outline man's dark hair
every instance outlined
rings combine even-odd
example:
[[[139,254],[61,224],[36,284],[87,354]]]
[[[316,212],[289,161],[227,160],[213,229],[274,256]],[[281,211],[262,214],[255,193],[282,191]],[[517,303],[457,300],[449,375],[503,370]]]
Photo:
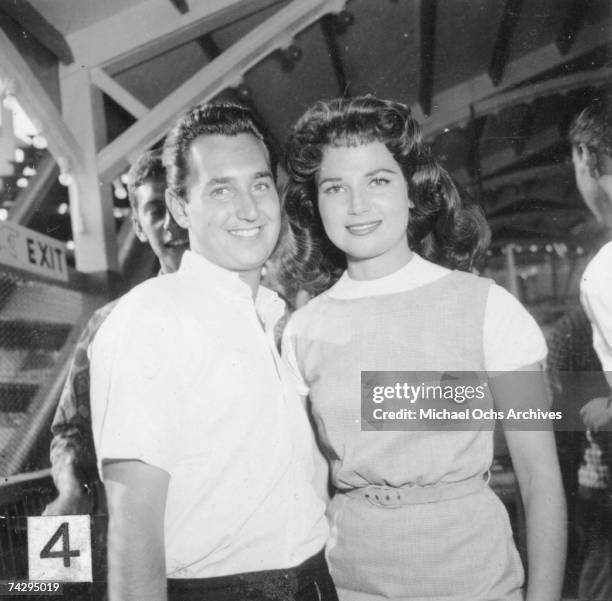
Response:
[[[605,154],[612,157],[612,94],[607,90],[595,98],[573,119],[569,131],[569,140],[572,145],[584,144],[598,154]]]
[[[137,211],[137,198],[136,194],[137,188],[148,182],[165,184],[166,176],[166,172],[162,162],[162,153],[160,148],[155,150],[147,151],[140,155],[128,172],[128,181],[127,185],[130,204],[133,211]]]
[[[167,172],[167,190],[176,197],[186,200],[186,183],[188,174],[189,152],[191,145],[196,138],[206,135],[236,136],[240,134],[251,134],[261,141],[269,154],[271,172],[275,172],[276,160],[270,140],[266,131],[257,121],[249,109],[239,105],[227,103],[210,103],[199,105],[190,109],[177,123],[167,136],[164,146],[163,162]]]

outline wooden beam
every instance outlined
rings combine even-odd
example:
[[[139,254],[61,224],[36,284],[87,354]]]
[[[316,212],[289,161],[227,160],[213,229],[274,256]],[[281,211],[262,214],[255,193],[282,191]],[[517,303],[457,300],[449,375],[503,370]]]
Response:
[[[428,117],[432,111],[432,103],[434,76],[434,62],[437,0],[421,0],[420,7],[420,61],[419,102],[423,112]]]
[[[270,129],[251,98],[241,98],[238,94],[236,87],[227,87],[225,93],[232,102],[247,107],[251,112],[257,121],[263,125],[266,129],[275,154],[277,158],[281,156],[282,145],[272,134]],[[207,34],[197,39],[197,42],[210,61],[214,60],[222,54],[222,50],[215,42],[211,34]]]
[[[178,11],[179,13],[184,14],[188,13],[189,11],[190,10],[186,0],[169,0]]]
[[[487,178],[482,181],[482,188],[488,190],[494,190],[511,185],[515,185],[532,180],[541,180],[551,178],[560,178],[573,175],[571,165],[563,163],[555,163],[557,164],[546,165],[519,170],[511,173]]]
[[[431,118],[421,121],[424,133],[428,139],[446,127],[464,126],[470,119],[470,106],[526,80],[570,61],[610,42],[609,25],[608,19],[604,21],[588,24],[582,29],[570,51],[565,56],[561,55],[556,45],[552,43],[506,64],[503,80],[498,87],[494,86],[488,74],[484,73],[435,95],[433,99],[436,109]],[[413,106],[416,115],[421,111],[418,103]]]
[[[588,3],[583,0],[572,0],[566,11],[565,17],[562,22],[557,38],[556,44],[559,51],[563,56],[570,50],[575,40],[577,35],[584,23],[588,7]]]
[[[64,64],[71,64],[74,60],[73,54],[69,45],[63,35],[54,27],[26,0],[0,0],[0,10],[16,21],[21,27],[35,38]]]
[[[214,40],[211,34],[208,33],[196,39],[198,44],[209,60],[213,60],[219,56],[222,52],[221,50]]]
[[[48,156],[37,168],[37,173],[27,188],[20,192],[17,201],[9,211],[8,220],[19,225],[25,225],[40,208],[42,203],[46,200],[46,196],[55,182],[59,174],[58,168],[54,160]]]
[[[607,85],[612,79],[612,68],[605,67],[600,69],[575,73],[531,84],[496,95],[476,103],[474,107],[475,116],[480,116],[499,112],[514,105],[531,103],[538,98],[559,94],[566,94],[572,90],[589,86]]]
[[[66,125],[56,106],[50,98],[45,90],[20,53],[1,29],[0,31],[0,56],[4,57],[0,65],[0,76],[16,83],[18,101],[30,118],[40,123],[50,151],[58,161],[67,161],[74,166],[82,165],[82,150],[75,137]]]
[[[110,185],[103,185],[100,181],[97,169],[97,151],[106,141],[106,125],[102,92],[92,83],[89,69],[82,69],[66,77],[60,77],[63,111],[66,122],[81,144],[83,155],[83,168],[70,170],[72,181],[68,187],[70,202],[70,212],[75,251],[76,269],[84,273],[118,271],[118,253],[113,212],[113,197]]]
[[[119,84],[101,68],[95,68],[91,70],[92,82],[101,90],[129,113],[138,119],[147,114],[150,109]]]
[[[493,83],[496,87],[501,83],[504,72],[509,56],[510,47],[513,35],[519,20],[522,7],[522,0],[506,0],[505,5],[492,54],[488,72]]]
[[[562,141],[559,132],[558,126],[553,126],[537,134],[529,139],[520,155],[511,147],[488,156],[482,158],[481,163],[481,176],[485,178],[497,173],[503,169],[507,169],[516,163],[525,161],[528,157],[536,155],[548,149],[554,145]]]
[[[342,97],[348,98],[351,96],[350,91],[350,86],[342,60],[336,34],[333,15],[325,15],[321,20],[321,26],[332,65],[338,86],[339,94]]]
[[[67,37],[76,58],[75,69],[84,66],[90,67],[103,66],[109,75],[124,70],[234,21],[243,18],[279,3],[281,0],[209,0],[193,2],[189,13],[181,14],[166,0],[145,0],[90,26],[71,32]]]
[[[258,26],[189,79],[129,128],[98,154],[100,176],[105,182],[115,177],[130,160],[162,138],[181,113],[194,104],[211,99],[222,90],[233,85],[242,78],[243,74],[267,56],[285,45],[287,41],[329,12],[339,12],[344,7],[344,0],[294,0]]]

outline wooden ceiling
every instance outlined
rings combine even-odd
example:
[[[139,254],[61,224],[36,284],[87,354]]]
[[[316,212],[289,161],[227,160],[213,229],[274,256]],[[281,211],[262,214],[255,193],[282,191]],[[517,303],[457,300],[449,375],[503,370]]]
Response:
[[[200,99],[235,98],[250,105],[267,125],[281,150],[291,124],[316,99],[369,94],[400,100],[411,105],[435,151],[463,187],[484,206],[494,231],[494,244],[500,246],[510,241],[565,240],[589,219],[575,188],[565,137],[569,119],[612,79],[611,51],[612,23],[609,0],[287,0],[53,0],[0,2],[0,8],[60,61],[60,78],[88,67],[93,81],[104,93],[107,143],[98,154],[99,175],[110,182],[141,149],[159,142],[177,113]]]

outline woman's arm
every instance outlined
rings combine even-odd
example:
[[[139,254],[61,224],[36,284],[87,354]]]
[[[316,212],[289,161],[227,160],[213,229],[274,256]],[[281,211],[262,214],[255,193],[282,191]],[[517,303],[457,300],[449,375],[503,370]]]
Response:
[[[541,430],[520,430],[520,424],[514,423],[512,429],[505,427],[506,438],[525,509],[527,534],[528,572],[526,601],[558,601],[561,597],[565,565],[566,543],[566,506],[552,427]],[[539,365],[532,365],[520,370],[490,380],[496,406],[506,410],[511,407],[517,408],[517,399],[521,399],[521,410],[528,406],[534,409],[548,410],[549,406]]]
[[[107,497],[109,514],[108,541],[108,589],[109,601],[167,601],[164,538],[164,518],[169,476],[164,470],[139,461],[127,460],[110,462],[103,465],[103,474]]]

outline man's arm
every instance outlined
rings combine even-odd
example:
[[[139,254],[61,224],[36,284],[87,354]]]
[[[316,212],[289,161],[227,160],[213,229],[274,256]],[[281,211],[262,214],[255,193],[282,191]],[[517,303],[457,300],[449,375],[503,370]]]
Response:
[[[45,508],[43,515],[64,515],[88,513],[91,509],[91,499],[87,493],[86,484],[97,480],[96,459],[91,429],[90,404],[90,364],[88,356],[88,348],[99,328],[117,303],[113,302],[106,305],[94,313],[77,342],[67,377],[58,405],[51,429],[53,434],[50,450],[50,457],[53,481],[58,491],[58,497]]]
[[[164,542],[164,518],[169,479],[168,473],[161,469],[136,460],[104,462],[102,469],[106,490],[109,515],[108,538],[108,587],[109,601],[166,601],[167,593]]]

